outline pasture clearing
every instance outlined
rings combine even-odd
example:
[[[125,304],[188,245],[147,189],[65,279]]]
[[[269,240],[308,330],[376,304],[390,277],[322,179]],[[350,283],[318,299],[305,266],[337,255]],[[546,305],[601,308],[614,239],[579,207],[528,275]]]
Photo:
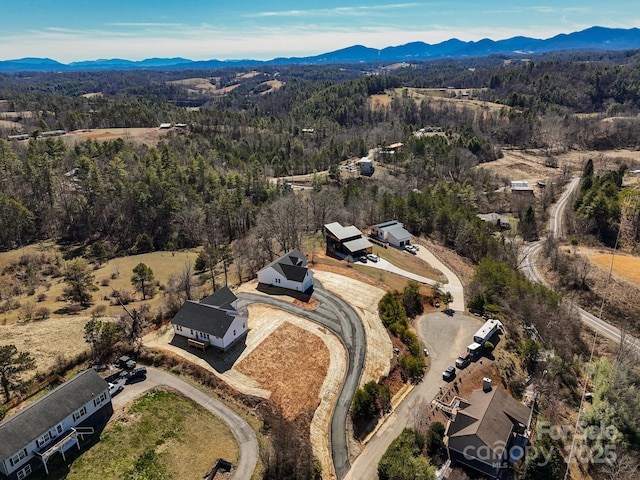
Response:
[[[588,249],[580,248],[580,253],[585,255],[591,263],[608,272],[611,267],[613,258],[613,273],[628,281],[632,282],[640,286],[640,258],[633,256],[620,253],[616,253],[612,258],[612,253],[604,253],[600,251],[593,251]]]

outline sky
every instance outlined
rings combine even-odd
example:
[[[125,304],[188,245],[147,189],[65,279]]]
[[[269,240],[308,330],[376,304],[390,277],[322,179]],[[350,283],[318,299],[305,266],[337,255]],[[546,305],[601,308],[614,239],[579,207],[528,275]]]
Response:
[[[455,38],[466,41],[488,38],[498,40],[520,35],[537,38],[549,38],[557,34],[578,31],[594,25],[619,28],[640,27],[640,5],[637,0],[582,1],[546,0],[542,3],[517,0],[384,1],[370,0],[339,1],[173,0],[0,0],[0,60],[34,57],[49,58],[65,63],[76,61],[114,58],[133,59],[181,57],[195,60],[218,59],[245,59],[268,60],[273,58],[316,55],[354,45],[381,48],[419,41],[432,44]]]

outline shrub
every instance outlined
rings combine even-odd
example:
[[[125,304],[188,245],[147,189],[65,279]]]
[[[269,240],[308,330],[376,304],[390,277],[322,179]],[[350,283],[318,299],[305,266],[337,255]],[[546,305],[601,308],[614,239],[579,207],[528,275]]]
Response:
[[[50,309],[46,307],[40,307],[36,310],[35,314],[37,320],[44,320],[50,317],[50,313],[51,313]]]

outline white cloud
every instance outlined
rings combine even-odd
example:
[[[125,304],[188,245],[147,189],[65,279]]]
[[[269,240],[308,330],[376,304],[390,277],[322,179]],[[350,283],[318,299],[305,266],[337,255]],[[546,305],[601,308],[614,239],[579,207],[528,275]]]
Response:
[[[430,4],[418,3],[399,3],[397,4],[374,5],[368,6],[336,7],[335,8],[319,9],[297,10],[271,11],[266,11],[242,15],[247,18],[260,17],[298,17],[307,16],[311,17],[326,16],[336,17],[341,16],[358,16],[369,15],[372,13],[380,11],[404,9],[408,8],[425,7]]]
[[[185,27],[185,25],[180,23],[165,23],[143,22],[119,22],[115,23],[106,23],[105,26],[112,26],[131,27],[135,28],[144,27]]]

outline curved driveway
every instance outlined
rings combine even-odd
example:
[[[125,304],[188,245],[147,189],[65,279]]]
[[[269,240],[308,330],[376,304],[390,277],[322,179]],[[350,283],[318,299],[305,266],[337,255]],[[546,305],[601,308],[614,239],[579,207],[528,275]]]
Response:
[[[341,339],[347,353],[347,370],[343,385],[336,404],[331,421],[331,433],[330,437],[332,458],[337,478],[342,479],[350,469],[347,433],[347,417],[355,391],[358,386],[366,355],[366,338],[362,321],[355,311],[345,301],[323,289],[316,280],[313,295],[320,302],[317,310],[309,310],[273,297],[244,292],[238,293],[238,307],[242,308],[252,303],[260,303],[276,307],[319,324],[329,329]]]
[[[176,390],[203,407],[226,423],[236,436],[239,446],[239,458],[237,466],[233,473],[233,478],[240,480],[250,479],[256,467],[258,456],[258,443],[254,432],[246,421],[228,407],[187,382],[165,371],[151,367],[147,367],[147,378],[143,381],[126,385],[123,391],[112,399],[114,412],[118,412],[128,403],[149,389],[160,386],[166,386]]]
[[[463,287],[461,282],[458,277],[431,252],[426,247],[421,246],[416,255],[441,272],[447,279],[447,283],[443,284],[434,280],[414,273],[400,268],[391,263],[383,258],[379,258],[378,262],[368,262],[363,265],[387,271],[425,284],[432,285],[439,284],[442,291],[451,293],[453,300],[450,304],[450,308],[456,311],[465,312],[465,305]],[[407,252],[408,256],[412,254]]]

